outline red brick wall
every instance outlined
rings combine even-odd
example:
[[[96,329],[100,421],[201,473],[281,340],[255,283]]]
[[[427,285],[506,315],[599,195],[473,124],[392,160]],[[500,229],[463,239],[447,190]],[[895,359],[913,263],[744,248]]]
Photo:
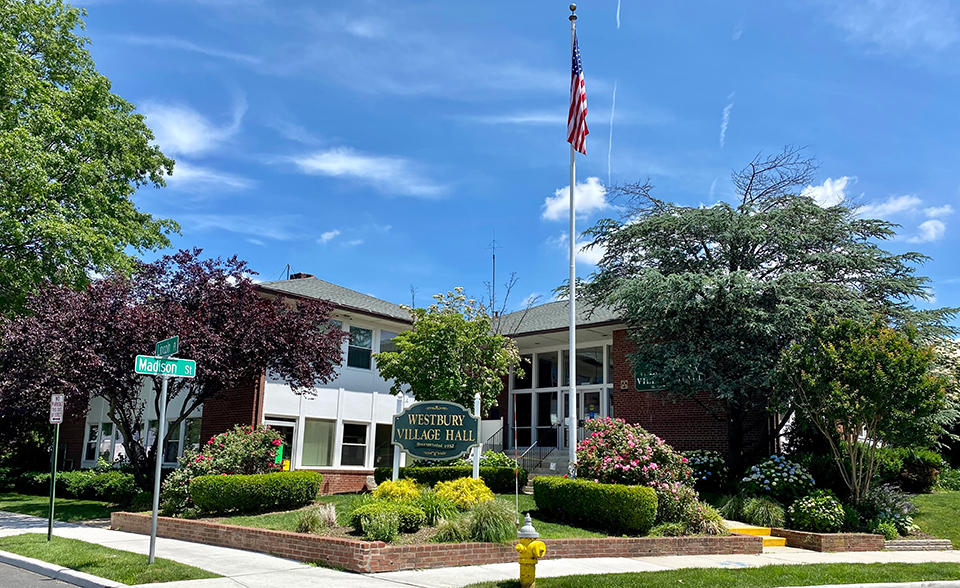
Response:
[[[770,530],[772,536],[786,538],[788,547],[793,547],[821,552],[847,552],[880,551],[885,548],[885,541],[882,535],[859,533],[813,533],[774,528]]]
[[[200,521],[158,517],[158,536],[270,554],[298,561],[319,562],[357,572],[370,573],[414,569],[426,569],[453,566],[516,562],[517,554],[510,544],[480,543],[459,543],[454,549],[444,544],[397,545],[261,529],[257,529]],[[762,552],[762,537],[735,534],[727,537],[599,538],[546,540],[547,552],[544,559],[722,554],[758,554]],[[111,528],[141,534],[150,534],[150,514],[117,513],[111,514]]]
[[[639,425],[662,438],[678,450],[707,449],[725,453],[727,449],[726,424],[710,415],[701,405],[691,399],[672,403],[663,395],[656,392],[636,390],[633,365],[628,356],[635,351],[635,346],[628,338],[626,329],[613,332],[614,396],[614,416]],[[705,391],[698,399],[708,406],[716,406]],[[717,413],[722,416],[722,411],[718,409]]]
[[[368,476],[374,476],[374,470],[319,470],[323,475],[323,480],[320,493],[324,495],[361,492],[367,489],[366,481]]]
[[[65,416],[64,421],[61,425],[60,430],[59,445],[66,450],[59,457],[60,463],[60,467],[65,467],[69,461],[72,469],[79,469],[81,464],[84,449],[85,435],[85,425],[86,415],[78,416]]]
[[[247,386],[227,390],[208,400],[204,403],[201,424],[201,444],[211,437],[231,429],[235,425],[255,425],[261,423],[263,419],[263,413],[265,378],[262,374],[256,381]]]

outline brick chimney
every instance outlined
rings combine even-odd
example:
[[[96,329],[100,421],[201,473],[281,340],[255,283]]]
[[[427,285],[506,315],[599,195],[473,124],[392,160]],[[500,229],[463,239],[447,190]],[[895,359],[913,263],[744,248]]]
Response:
[[[316,277],[312,274],[305,273],[299,272],[290,275],[288,279],[294,280],[299,279],[312,278]]]

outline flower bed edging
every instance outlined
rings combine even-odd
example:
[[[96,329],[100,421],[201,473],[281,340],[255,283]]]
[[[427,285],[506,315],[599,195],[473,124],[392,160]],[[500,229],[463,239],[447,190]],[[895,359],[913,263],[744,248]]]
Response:
[[[158,536],[187,541],[264,553],[303,562],[318,562],[352,571],[365,573],[516,562],[517,556],[512,544],[476,543],[462,543],[452,550],[450,544],[390,545],[382,542],[326,537],[282,531],[260,529],[195,520],[158,517]],[[692,537],[627,537],[548,539],[546,559],[721,554],[757,554],[762,552],[762,538],[735,534],[727,537],[700,536]],[[111,529],[141,534],[150,534],[150,514],[115,512],[111,516]]]
[[[778,528],[771,528],[771,535],[777,537],[784,537],[787,541],[787,546],[821,552],[848,552],[883,551],[886,541],[882,535],[863,533],[818,533],[797,531]]]

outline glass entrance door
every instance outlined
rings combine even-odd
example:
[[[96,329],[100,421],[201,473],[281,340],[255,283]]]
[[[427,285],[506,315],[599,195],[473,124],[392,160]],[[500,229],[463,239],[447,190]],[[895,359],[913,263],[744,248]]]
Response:
[[[601,408],[601,390],[588,390],[586,391],[577,389],[577,420],[578,438],[583,439],[583,433],[584,419],[598,418],[603,415]],[[563,402],[561,409],[564,416],[562,425],[563,434],[559,436],[563,439],[563,447],[569,447],[569,422],[566,417],[567,409],[569,401],[569,392],[564,390],[563,397]]]
[[[295,429],[295,425],[288,422],[266,420],[265,424],[279,433],[282,438],[282,468],[285,472],[293,469],[294,444],[296,438]]]
[[[537,442],[540,447],[557,447],[558,439],[557,428],[559,424],[558,397],[557,392],[541,392],[537,394]]]

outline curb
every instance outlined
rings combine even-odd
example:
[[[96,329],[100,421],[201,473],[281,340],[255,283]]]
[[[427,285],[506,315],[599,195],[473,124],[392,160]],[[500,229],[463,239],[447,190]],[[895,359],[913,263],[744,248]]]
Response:
[[[51,578],[76,585],[82,588],[118,588],[127,586],[124,584],[46,562],[3,551],[0,551],[0,563],[6,564],[23,569]]]
[[[960,581],[933,581],[927,582],[890,583],[877,583],[855,584],[807,586],[805,587],[790,587],[793,588],[960,588]]]

